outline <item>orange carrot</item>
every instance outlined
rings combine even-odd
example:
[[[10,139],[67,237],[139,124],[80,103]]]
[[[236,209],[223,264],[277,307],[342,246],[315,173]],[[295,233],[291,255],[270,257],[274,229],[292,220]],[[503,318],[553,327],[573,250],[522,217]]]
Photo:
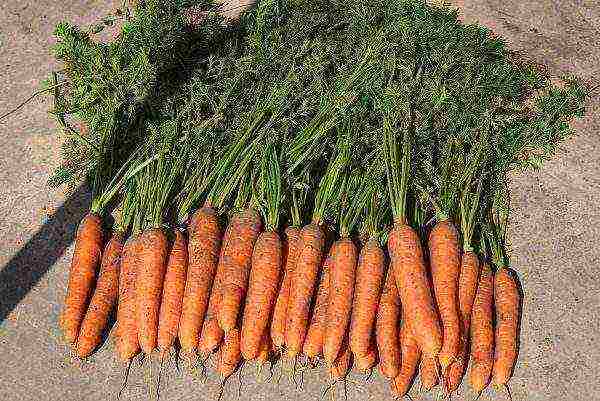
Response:
[[[350,238],[342,238],[334,244],[335,250],[333,257],[333,262],[330,268],[330,282],[329,301],[327,311],[327,325],[323,347],[323,353],[327,363],[331,364],[336,360],[349,327],[353,299],[355,280],[356,267],[358,258],[358,251],[356,246]]]
[[[438,383],[438,368],[436,359],[428,355],[423,355],[421,360],[420,369],[420,377],[421,383],[424,389],[428,391],[432,390]]]
[[[359,372],[363,373],[367,373],[376,366],[378,357],[377,346],[373,341],[364,355],[360,356],[353,353],[355,360],[356,364],[356,368]]]
[[[243,316],[241,343],[241,351],[244,359],[251,360],[257,357],[262,336],[268,328],[271,315],[276,301],[277,291],[282,264],[282,246],[279,234],[273,231],[264,231],[259,237],[254,247],[247,296]]]
[[[482,266],[478,285],[472,311],[470,332],[471,334],[471,366],[469,378],[471,386],[476,393],[481,393],[489,383],[490,377],[492,371],[494,346],[493,315],[493,295],[494,279],[493,274],[488,263],[484,263]]]
[[[137,308],[136,289],[136,279],[139,261],[141,247],[140,236],[134,236],[127,240],[123,249],[123,253],[119,278],[117,318],[116,329],[116,346],[119,357],[122,361],[128,361],[139,352],[140,348],[138,338]]]
[[[330,268],[332,264],[334,246],[332,247],[324,263],[322,268],[312,315],[307,333],[303,345],[303,352],[309,359],[313,360],[317,357],[322,354],[327,317],[327,311],[329,299],[330,285]]]
[[[385,257],[383,251],[376,240],[370,240],[365,245],[360,252],[356,276],[355,288],[350,329],[350,344],[351,350],[357,360],[358,361],[369,352],[370,344],[373,334],[383,280],[385,261]]]
[[[187,272],[188,254],[188,249],[185,237],[182,231],[175,229],[175,239],[169,254],[164,280],[162,298],[160,309],[157,341],[159,350],[162,358],[167,353],[173,345],[177,336],[182,307],[186,276]]]
[[[429,236],[430,259],[435,297],[442,322],[443,343],[439,355],[439,361],[444,375],[447,368],[457,357],[460,351],[461,328],[459,315],[458,284],[460,269],[460,253],[458,232],[450,221],[446,220],[440,222],[434,227]]]
[[[77,355],[82,358],[89,356],[100,343],[102,333],[106,326],[109,316],[117,301],[118,295],[118,283],[121,260],[121,255],[123,248],[123,238],[120,233],[115,232],[107,244],[103,253],[100,271],[96,286],[87,311],[82,323],[77,339],[76,348]]]
[[[224,333],[218,323],[218,314],[222,297],[222,291],[223,279],[225,272],[224,251],[228,246],[231,234],[231,225],[227,225],[223,239],[216,271],[209,299],[209,303],[207,309],[200,336],[198,349],[200,353],[207,354],[215,351],[223,339]]]
[[[251,265],[252,250],[261,230],[261,217],[254,209],[248,209],[234,214],[230,222],[231,228],[230,238],[223,251],[224,274],[223,278],[221,300],[217,314],[219,325],[226,333],[237,325],[241,307],[246,295]]]
[[[401,348],[398,342],[399,336],[399,326],[402,309],[394,276],[393,271],[388,271],[378,308],[376,320],[376,338],[380,361],[380,371],[382,375],[390,379],[396,377],[400,368],[401,360]]]
[[[476,254],[471,251],[465,251],[462,256],[461,261],[461,269],[459,281],[459,306],[462,326],[460,342],[460,351],[458,357],[455,362],[451,364],[446,378],[448,391],[455,391],[461,382],[468,363],[469,347],[469,338],[471,319],[471,313],[476,292],[479,274],[479,260]]]
[[[75,242],[75,248],[71,263],[67,293],[59,323],[67,342],[71,344],[75,343],[80,327],[85,315],[94,284],[97,266],[100,262],[103,243],[103,234],[101,217],[89,212],[82,220],[78,229]]]
[[[268,330],[265,330],[262,335],[258,353],[257,357],[258,370],[260,374],[260,371],[266,362],[267,363],[270,359],[273,346]]]
[[[286,328],[286,336],[287,356],[294,359],[301,351],[302,347],[308,327],[308,323],[311,301],[316,285],[317,278],[323,255],[323,250],[325,242],[325,234],[321,228],[315,224],[308,224],[301,231],[301,246],[295,269],[292,276],[288,306]]]
[[[165,272],[168,247],[168,241],[166,236],[162,230],[157,228],[144,231],[141,235],[140,239],[141,245],[140,258],[136,280],[137,311],[138,317],[138,338],[141,348],[144,353],[149,354],[157,347],[157,341],[159,314],[164,276]]]
[[[271,337],[275,347],[281,349],[285,344],[285,333],[286,317],[288,305],[291,282],[294,270],[298,256],[300,247],[300,230],[295,227],[288,227],[285,231],[283,250],[283,265],[285,268],[274,310],[271,325]]]
[[[349,347],[347,338],[344,338],[341,345],[339,354],[337,358],[330,364],[328,370],[332,379],[339,380],[344,379],[348,373],[350,369],[352,360],[352,354]]]
[[[217,370],[223,380],[224,380],[234,373],[241,361],[240,342],[240,333],[237,328],[233,328],[225,335],[223,344],[220,351],[220,357],[218,360],[218,365]]]
[[[220,243],[220,229],[216,213],[211,207],[205,207],[195,212],[190,222],[189,229],[188,258],[189,262],[182,307],[182,312],[179,327],[178,334],[182,349],[187,354],[194,354],[199,344],[200,334],[209,302],[210,294],[217,268]]]
[[[401,367],[397,376],[391,381],[392,389],[392,393],[397,397],[404,397],[408,392],[415,376],[421,355],[421,351],[417,341],[413,334],[414,329],[411,322],[405,320],[400,331],[400,339],[402,359]]]
[[[500,267],[496,273],[494,279],[494,294],[496,318],[496,329],[495,336],[496,344],[493,368],[492,382],[495,388],[506,387],[511,376],[515,365],[518,353],[519,318],[520,296],[517,280],[511,271],[505,267]]]
[[[391,260],[391,268],[394,273],[403,309],[403,315],[411,324],[415,331],[414,336],[423,352],[433,357],[437,357],[441,348],[442,340],[441,331],[430,288],[420,240],[417,234],[410,226],[400,223],[396,223],[389,236],[388,247]]]

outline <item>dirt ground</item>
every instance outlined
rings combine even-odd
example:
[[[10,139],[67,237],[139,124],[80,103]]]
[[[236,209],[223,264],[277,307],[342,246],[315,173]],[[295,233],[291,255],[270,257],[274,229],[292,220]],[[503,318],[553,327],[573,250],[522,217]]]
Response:
[[[579,400],[600,400],[600,377],[597,369],[600,363],[600,281],[597,276],[600,262],[600,116],[599,104],[600,55],[600,2],[589,0],[548,1],[486,0],[462,2],[462,15],[466,21],[480,21],[504,36],[513,48],[548,66],[552,75],[577,74],[592,88],[587,116],[576,123],[577,135],[564,143],[558,155],[539,171],[515,176],[512,185],[513,212],[510,232],[513,266],[519,273],[525,295],[519,361],[510,384],[514,401]],[[100,400],[116,398],[125,368],[115,360],[110,340],[86,363],[72,363],[67,347],[58,339],[57,318],[65,290],[73,234],[90,198],[82,189],[67,198],[63,191],[48,189],[46,182],[58,159],[60,143],[54,133],[54,125],[47,113],[49,101],[41,96],[0,124],[0,200],[0,227],[4,227],[0,243],[0,392],[2,400]],[[89,24],[121,1],[101,1],[7,0],[0,8],[0,76],[3,86],[0,97],[0,115],[37,91],[40,81],[55,67],[49,55],[50,35],[55,24],[63,19]],[[243,369],[240,401],[320,399],[326,378],[322,370],[305,374],[303,389],[296,391],[284,375],[280,384],[256,382],[253,365]],[[161,386],[162,400],[212,400],[218,395],[218,379],[210,375],[207,381],[177,371],[168,362]],[[156,360],[133,364],[123,400],[151,399],[159,364]],[[347,400],[390,400],[387,385],[376,373],[370,381],[353,373],[347,383]],[[237,376],[225,385],[224,400],[236,399],[239,384]],[[487,390],[480,400],[506,400],[506,394]],[[473,399],[473,395],[464,385],[455,399]],[[418,382],[411,392],[412,399],[420,399]],[[337,386],[336,399],[344,399],[343,387]],[[426,394],[423,399],[434,399],[434,394]]]

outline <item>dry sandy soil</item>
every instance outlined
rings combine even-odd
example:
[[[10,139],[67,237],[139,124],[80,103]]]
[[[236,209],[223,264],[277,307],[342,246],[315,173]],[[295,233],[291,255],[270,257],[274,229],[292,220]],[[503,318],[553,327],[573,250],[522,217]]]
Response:
[[[600,115],[597,88],[591,91],[587,116],[576,123],[577,135],[564,143],[558,155],[541,170],[514,177],[511,194],[514,201],[511,230],[513,266],[519,272],[525,294],[520,355],[511,386],[514,401],[579,400],[600,400],[600,381],[597,369],[600,363],[600,281],[597,276],[600,263]],[[84,364],[70,362],[68,348],[61,342],[56,328],[59,306],[64,296],[73,233],[90,200],[84,190],[67,197],[61,190],[50,190],[45,183],[59,157],[60,141],[55,137],[46,99],[40,97],[0,124],[0,205],[0,226],[3,230],[0,246],[0,393],[3,400],[101,400],[115,397],[122,379],[123,366],[116,361],[109,341]],[[485,23],[507,39],[513,48],[548,66],[553,75],[577,74],[594,89],[600,82],[600,3],[594,0],[558,1],[483,0],[462,2],[462,14],[465,20]],[[0,9],[0,78],[4,86],[0,96],[0,112],[6,111],[37,90],[40,81],[55,67],[48,53],[52,28],[61,18],[88,24],[121,2],[117,1],[7,0]],[[258,384],[250,367],[244,370],[241,400],[299,400],[319,398],[324,380],[323,372],[306,374],[303,391],[295,391],[287,382]],[[213,376],[205,383],[187,374],[179,374],[168,364],[162,386],[162,400],[207,400],[215,398],[219,384]],[[154,360],[134,365],[122,400],[147,400],[159,365]],[[353,374],[348,381],[348,400],[375,400],[390,399],[387,387],[377,375],[369,382]],[[226,385],[224,399],[236,399],[238,383],[236,378]],[[507,395],[487,390],[480,400],[505,400]],[[472,395],[465,386],[455,399],[472,399]],[[411,393],[414,400],[420,397],[417,384]]]

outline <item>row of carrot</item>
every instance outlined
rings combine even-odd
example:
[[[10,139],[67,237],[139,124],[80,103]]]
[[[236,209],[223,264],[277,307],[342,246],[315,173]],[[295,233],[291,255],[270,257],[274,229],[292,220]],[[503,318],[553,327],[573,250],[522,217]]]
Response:
[[[389,234],[387,256],[377,240],[364,241],[360,250],[349,236],[332,243],[324,227],[316,224],[287,228],[282,238],[276,230],[264,230],[260,213],[250,209],[234,213],[223,235],[216,211],[208,205],[195,212],[185,233],[176,229],[171,242],[163,229],[149,229],[125,241],[121,233],[115,232],[102,251],[103,241],[102,220],[94,214],[86,215],[79,228],[61,324],[65,336],[80,357],[88,357],[100,343],[112,309],[118,304],[115,336],[117,353],[122,361],[130,361],[140,350],[149,355],[157,349],[162,360],[177,343],[188,358],[218,352],[218,371],[225,379],[237,369],[242,359],[266,362],[276,353],[294,361],[302,354],[311,361],[323,358],[333,379],[344,379],[353,361],[359,371],[368,372],[378,364],[382,375],[390,379],[393,394],[401,397],[408,392],[420,360],[421,381],[428,390],[440,381],[444,390],[450,392],[457,389],[471,359],[470,383],[475,392],[480,393],[491,380],[497,386],[506,386],[513,370],[517,354],[520,295],[516,279],[506,267],[498,266],[496,273],[472,251],[462,251],[458,232],[450,221],[441,221],[430,231],[426,255],[416,230],[398,221]]]

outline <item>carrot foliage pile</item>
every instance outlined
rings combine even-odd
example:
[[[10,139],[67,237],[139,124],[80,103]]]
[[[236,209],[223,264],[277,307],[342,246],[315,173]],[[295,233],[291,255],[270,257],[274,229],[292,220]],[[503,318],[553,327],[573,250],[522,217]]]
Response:
[[[306,358],[313,364],[323,360],[332,381],[343,380],[353,366],[362,373],[376,369],[390,381],[392,395],[405,396],[418,371],[425,390],[438,385],[448,394],[456,390],[467,372],[472,389],[479,394],[490,384],[506,389],[517,360],[521,295],[517,273],[510,267],[507,233],[510,180],[526,169],[539,167],[572,132],[568,124],[584,112],[585,89],[573,78],[553,85],[540,69],[519,58],[485,27],[461,24],[455,11],[417,1],[262,0],[233,21],[221,16],[222,8],[208,1],[176,1],[146,0],[102,20],[115,32],[112,40],[102,41],[96,35],[98,24],[88,29],[61,22],[53,52],[64,68],[50,77],[54,102],[51,112],[65,138],[64,160],[51,179],[51,185],[89,183],[92,194],[91,210],[79,226],[64,309],[59,321],[66,338],[80,357],[87,357],[100,345],[111,311],[116,308],[115,347],[121,360],[130,361],[137,353],[156,354],[163,360],[175,349],[194,366],[213,355],[217,372],[226,380],[244,361],[268,362]],[[111,212],[116,217],[113,227],[107,226]]]

